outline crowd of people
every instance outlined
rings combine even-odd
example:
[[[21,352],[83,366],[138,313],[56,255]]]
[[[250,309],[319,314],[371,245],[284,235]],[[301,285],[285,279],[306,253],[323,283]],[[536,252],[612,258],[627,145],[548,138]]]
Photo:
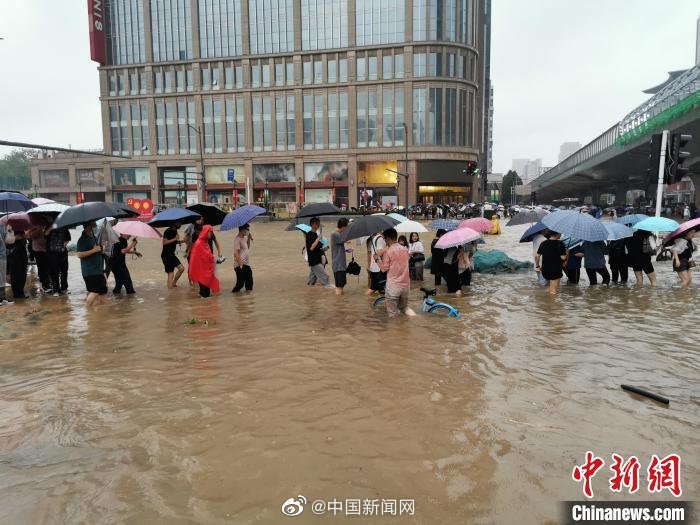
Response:
[[[561,239],[561,233],[543,230],[532,241],[535,267],[540,284],[548,284],[549,294],[558,294],[562,277],[566,275],[568,284],[575,285],[579,283],[582,265],[585,270],[590,286],[597,286],[599,276],[603,285],[614,283],[626,284],[630,275],[628,269],[632,268],[637,285],[643,285],[645,275],[651,286],[656,286],[657,279],[652,259],[658,250],[653,233],[637,229],[632,236],[614,241],[584,241],[568,247]],[[695,248],[693,239],[697,233],[697,229],[690,229],[676,239],[669,249],[674,269],[678,276],[682,286],[687,287],[692,284],[690,269],[693,265],[692,255]],[[609,259],[606,264],[606,253]]]

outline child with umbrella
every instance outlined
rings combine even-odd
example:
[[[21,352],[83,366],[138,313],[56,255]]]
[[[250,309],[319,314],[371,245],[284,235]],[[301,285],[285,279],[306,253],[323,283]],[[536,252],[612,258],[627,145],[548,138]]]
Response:
[[[209,241],[213,234],[213,228],[209,225],[204,225],[200,234],[191,251],[188,274],[191,281],[198,283],[200,288],[199,293],[201,297],[205,298],[210,296],[212,291],[217,294],[220,290],[220,286],[219,281],[215,274],[215,260],[213,252],[209,245]]]

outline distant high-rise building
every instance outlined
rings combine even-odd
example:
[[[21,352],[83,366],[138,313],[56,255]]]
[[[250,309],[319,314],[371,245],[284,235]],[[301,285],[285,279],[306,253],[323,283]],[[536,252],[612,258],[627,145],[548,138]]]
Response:
[[[558,162],[561,162],[568,157],[580,149],[582,145],[578,142],[565,142],[560,146],[560,150],[558,158]]]
[[[482,110],[483,120],[482,133],[483,131],[481,161],[484,165],[486,175],[492,172],[493,118],[493,89],[490,77],[491,23],[491,0],[484,0],[483,4],[483,58],[482,62],[483,66],[483,79],[481,83],[483,86],[483,105]]]
[[[696,22],[697,27],[696,30],[696,48],[695,63],[696,65],[700,64],[700,16],[698,16],[698,18]]]
[[[541,157],[536,159],[512,159],[512,170],[516,172],[525,185],[530,181],[539,176],[542,166],[542,161]]]

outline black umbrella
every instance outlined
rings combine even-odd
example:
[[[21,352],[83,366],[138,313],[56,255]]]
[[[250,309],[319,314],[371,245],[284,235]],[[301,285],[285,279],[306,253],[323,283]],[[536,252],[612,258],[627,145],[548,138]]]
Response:
[[[140,214],[127,206],[115,203],[103,202],[85,202],[71,207],[59,214],[54,223],[53,228],[60,229],[72,228],[85,223],[108,217],[122,218],[131,217],[135,217]]]
[[[309,204],[303,207],[298,213],[297,218],[310,217],[340,213],[342,211],[332,203],[326,203],[317,203]]]
[[[204,219],[204,224],[208,224],[214,226],[221,225],[227,213],[214,204],[208,203],[198,203],[186,207],[187,210],[193,211],[201,215]]]
[[[341,236],[343,242],[350,240],[369,236],[393,227],[401,222],[386,215],[370,215],[361,217],[351,222]]]
[[[512,217],[506,225],[509,226],[519,225],[539,222],[544,216],[548,214],[547,210],[538,209],[517,213],[513,218]]]

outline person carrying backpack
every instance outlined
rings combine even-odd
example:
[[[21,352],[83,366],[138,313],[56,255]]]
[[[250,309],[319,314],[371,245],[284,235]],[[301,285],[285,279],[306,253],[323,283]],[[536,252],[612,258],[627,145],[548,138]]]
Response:
[[[654,268],[652,262],[652,256],[656,251],[656,245],[651,233],[643,230],[636,230],[632,236],[626,239],[626,244],[628,256],[628,265],[632,267],[635,274],[636,284],[640,286],[643,285],[643,273],[646,274],[651,286],[656,286],[656,277]]]

